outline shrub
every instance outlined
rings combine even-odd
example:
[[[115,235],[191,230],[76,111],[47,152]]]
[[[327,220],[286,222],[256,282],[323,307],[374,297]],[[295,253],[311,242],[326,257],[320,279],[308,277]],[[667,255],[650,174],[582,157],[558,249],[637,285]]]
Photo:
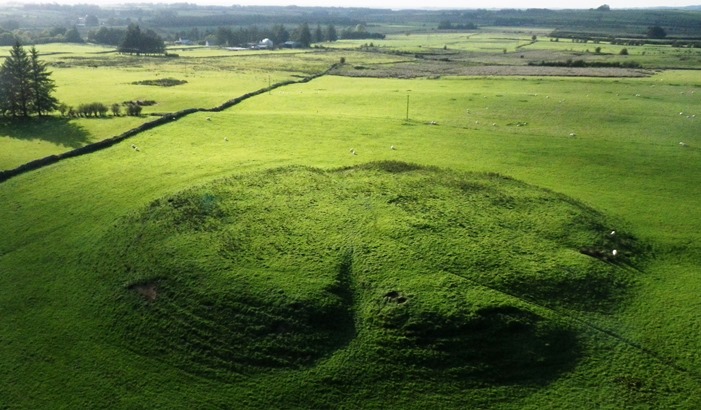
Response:
[[[61,116],[63,116],[67,115],[69,111],[69,107],[64,103],[61,103],[57,108]]]
[[[131,102],[130,102],[126,104],[127,111],[127,115],[132,116],[138,116],[141,114],[142,108],[141,106],[135,103]]]
[[[620,50],[619,54],[622,55],[627,55],[629,54],[627,48],[624,48]]]

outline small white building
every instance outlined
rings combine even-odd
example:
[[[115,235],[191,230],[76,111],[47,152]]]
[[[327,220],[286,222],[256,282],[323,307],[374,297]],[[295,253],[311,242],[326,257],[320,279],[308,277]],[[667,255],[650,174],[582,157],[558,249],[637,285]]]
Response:
[[[273,41],[267,38],[266,38],[262,40],[261,40],[257,47],[260,49],[272,49],[274,48],[274,44]]]

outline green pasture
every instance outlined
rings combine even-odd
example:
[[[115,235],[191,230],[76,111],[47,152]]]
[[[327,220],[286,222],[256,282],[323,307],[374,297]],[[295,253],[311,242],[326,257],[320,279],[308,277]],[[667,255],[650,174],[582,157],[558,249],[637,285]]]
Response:
[[[152,119],[151,114],[166,114],[190,108],[212,108],[238,96],[280,82],[293,80],[327,69],[341,57],[333,53],[277,53],[241,54],[203,49],[195,49],[178,58],[161,58],[125,56],[104,52],[104,47],[59,44],[37,45],[38,50],[49,67],[56,85],[55,95],[59,101],[75,108],[82,104],[99,102],[109,106],[129,101],[155,101],[154,105],[145,106],[140,118],[107,116],[102,118],[43,119],[21,123],[7,119],[0,121],[0,169],[10,169],[30,161],[69,150],[122,133]],[[140,85],[135,83],[146,80],[156,80],[164,78],[174,78],[188,83],[171,87]]]
[[[113,147],[22,175],[0,185],[0,317],[0,407],[201,407],[428,408],[697,408],[700,404],[701,337],[698,310],[701,216],[697,202],[701,194],[701,81],[694,71],[669,71],[644,79],[530,78],[355,79],[329,76],[275,90],[220,113],[198,113],[139,135]],[[511,367],[498,360],[475,360],[459,346],[474,343],[465,331],[488,316],[536,337],[505,342],[502,327],[486,327],[494,346],[510,346],[508,351],[496,351]],[[238,318],[232,325],[252,362],[242,362],[236,351],[210,349],[226,345],[219,315]],[[578,251],[589,242],[626,251],[620,265],[586,257]],[[153,71],[125,67],[113,81],[131,91],[134,77],[153,78]],[[303,321],[315,315],[338,317],[341,333]],[[256,326],[256,317],[282,335],[277,339]],[[575,273],[592,266],[597,275],[582,279]],[[463,361],[451,364],[443,356],[455,350]],[[475,218],[474,230],[460,227],[461,218]],[[166,295],[151,304],[144,300],[153,291]],[[623,242],[606,242],[612,229]],[[209,74],[192,71],[193,84]],[[288,339],[288,329],[299,330],[300,339]],[[308,308],[295,315],[295,300]],[[251,81],[266,80],[256,70]],[[392,304],[407,295],[407,304]]]
[[[341,40],[332,44],[322,44],[326,47],[349,49],[362,47],[372,44],[376,51],[391,53],[395,52],[425,54],[439,54],[452,60],[475,64],[524,65],[530,62],[552,61],[583,60],[590,62],[637,62],[645,68],[695,68],[701,61],[701,50],[692,48],[678,48],[667,45],[645,45],[641,46],[615,45],[605,42],[576,43],[568,39],[557,39],[548,37],[550,30],[536,28],[519,30],[487,27],[476,31],[460,32],[400,33],[388,34],[386,38],[381,40]],[[628,51],[628,55],[619,55],[624,48]],[[537,41],[532,41],[533,34],[537,36]],[[596,53],[596,48],[600,46],[600,52]]]

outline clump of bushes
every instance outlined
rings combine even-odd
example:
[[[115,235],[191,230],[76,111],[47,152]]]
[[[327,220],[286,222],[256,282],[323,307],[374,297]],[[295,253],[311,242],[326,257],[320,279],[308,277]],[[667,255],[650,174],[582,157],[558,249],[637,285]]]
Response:
[[[99,102],[81,104],[77,107],[69,106],[62,102],[57,108],[61,116],[68,117],[81,117],[85,118],[92,117],[105,117],[111,111],[112,115],[117,117],[122,115],[122,106],[124,106],[126,115],[131,116],[140,116],[143,108],[143,106],[156,105],[156,101],[126,101],[122,103],[115,103],[109,106]]]
[[[132,116],[138,116],[140,115],[142,110],[142,106],[133,102],[127,102],[126,104],[125,102],[127,115]]]
[[[569,59],[565,61],[553,61],[529,62],[528,65],[533,66],[560,67],[601,67],[624,68],[642,68],[640,63],[633,61],[616,62],[596,61],[586,61],[580,59],[576,60]]]
[[[164,79],[149,80],[145,80],[133,82],[132,84],[137,85],[146,85],[155,86],[168,87],[180,85],[188,83],[184,80],[180,80],[173,78],[162,78]]]

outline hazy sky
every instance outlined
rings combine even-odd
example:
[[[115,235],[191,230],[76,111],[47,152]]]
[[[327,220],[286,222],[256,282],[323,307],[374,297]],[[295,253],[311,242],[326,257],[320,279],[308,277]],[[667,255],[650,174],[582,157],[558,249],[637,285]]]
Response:
[[[220,4],[229,5],[233,4],[252,5],[282,5],[315,6],[364,7],[401,9],[416,8],[549,8],[553,9],[572,8],[595,8],[603,4],[607,4],[614,8],[625,8],[685,6],[701,4],[701,0],[614,0],[610,1],[602,0],[490,0],[355,0],[248,0],[228,2],[223,0],[194,0],[199,4]]]
[[[160,3],[183,2],[207,5],[221,5],[228,6],[237,4],[242,5],[281,5],[347,7],[365,7],[403,9],[414,8],[449,8],[454,9],[469,8],[547,8],[554,9],[573,8],[584,9],[595,8],[603,4],[607,4],[614,8],[670,7],[694,5],[701,5],[701,0],[559,0],[418,0],[171,0],[32,0],[18,0],[23,3],[98,4],[133,3]],[[0,0],[1,5],[12,0]]]

